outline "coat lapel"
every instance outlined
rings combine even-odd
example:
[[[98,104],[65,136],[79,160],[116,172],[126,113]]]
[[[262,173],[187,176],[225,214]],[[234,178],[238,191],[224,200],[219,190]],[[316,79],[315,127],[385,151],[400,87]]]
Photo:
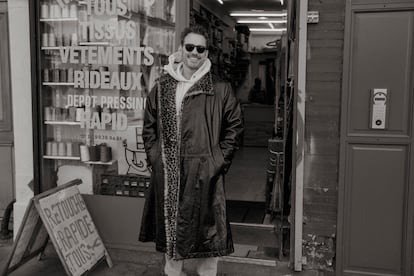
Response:
[[[188,96],[200,94],[205,94],[212,95],[214,94],[213,85],[212,76],[210,72],[208,72],[197,82],[192,86],[186,94],[186,96]]]
[[[179,146],[178,139],[177,122],[175,98],[175,92],[177,85],[177,81],[168,75],[160,81],[159,94],[160,138],[161,138],[161,156],[163,161],[164,179],[164,210],[165,220],[166,242],[166,254],[171,258],[175,257],[176,235],[176,223],[178,203],[179,187],[179,165],[178,152]]]

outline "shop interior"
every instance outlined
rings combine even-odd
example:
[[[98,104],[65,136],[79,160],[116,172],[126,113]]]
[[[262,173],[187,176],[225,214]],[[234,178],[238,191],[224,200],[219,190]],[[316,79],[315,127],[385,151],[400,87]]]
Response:
[[[247,258],[271,260],[278,259],[282,260],[289,258],[289,240],[290,228],[288,220],[290,209],[290,161],[292,125],[291,109],[293,101],[291,95],[292,88],[289,83],[289,52],[285,49],[294,38],[288,31],[288,17],[291,23],[294,15],[288,13],[293,9],[286,1],[225,1],[221,3],[214,1],[198,1],[192,0],[190,24],[199,24],[205,26],[210,32],[210,54],[216,73],[229,81],[242,106],[245,128],[240,149],[236,153],[232,166],[225,178],[228,214],[232,227],[235,244],[234,256]],[[225,12],[219,12],[221,7]]]
[[[39,24],[35,27],[39,38],[36,46],[38,85],[36,97],[38,104],[36,132],[39,145],[35,153],[39,166],[37,180],[39,193],[72,180],[75,176],[83,180],[79,188],[84,195],[93,215],[104,219],[96,220],[105,241],[126,245],[136,244],[140,218],[134,206],[143,206],[146,191],[149,186],[150,173],[146,165],[142,139],[143,109],[145,99],[177,44],[179,33],[186,24],[199,24],[205,27],[210,35],[209,55],[214,73],[229,81],[242,106],[245,127],[241,146],[225,179],[228,215],[236,248],[233,256],[261,260],[287,260],[289,256],[290,226],[289,222],[290,204],[293,98],[292,63],[295,38],[295,1],[271,0],[190,0],[188,6],[177,0],[149,1],[128,1],[129,5],[115,7],[111,1],[75,1],[61,6],[50,0],[43,0],[37,7],[36,14]],[[189,16],[189,22],[182,22],[184,10]],[[126,223],[128,227],[117,228]],[[143,56],[138,59],[135,54]]]

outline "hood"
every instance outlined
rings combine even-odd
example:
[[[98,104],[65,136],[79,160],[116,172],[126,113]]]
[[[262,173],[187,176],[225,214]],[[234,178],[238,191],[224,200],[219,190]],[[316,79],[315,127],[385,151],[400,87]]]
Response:
[[[180,82],[188,82],[193,83],[197,81],[203,77],[206,73],[210,71],[211,65],[211,61],[207,58],[205,62],[202,65],[193,75],[191,79],[186,79],[182,74],[182,68],[183,64],[181,61],[181,53],[182,52],[178,51],[169,56],[169,64],[165,65],[164,69],[169,75],[175,79]]]

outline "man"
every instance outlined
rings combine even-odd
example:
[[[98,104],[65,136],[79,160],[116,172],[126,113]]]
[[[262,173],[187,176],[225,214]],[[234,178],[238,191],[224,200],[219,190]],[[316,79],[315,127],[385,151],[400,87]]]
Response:
[[[208,37],[201,27],[186,28],[182,34],[180,50],[169,58],[169,64],[164,67],[166,74],[161,77],[148,97],[146,106],[143,133],[143,138],[148,161],[152,169],[151,185],[148,193],[141,226],[140,241],[155,241],[157,250],[166,253],[166,263],[164,271],[167,275],[184,275],[182,268],[184,259],[193,259],[196,263],[197,270],[200,275],[216,275],[218,257],[234,252],[230,228],[226,213],[226,205],[224,187],[224,175],[227,171],[238,145],[239,137],[243,129],[240,106],[233,93],[230,85],[217,79],[210,73],[211,63],[208,57]]]
[[[265,92],[261,87],[261,79],[259,78],[255,78],[255,82],[254,85],[250,91],[249,94],[248,98],[249,102],[264,104],[265,104]]]

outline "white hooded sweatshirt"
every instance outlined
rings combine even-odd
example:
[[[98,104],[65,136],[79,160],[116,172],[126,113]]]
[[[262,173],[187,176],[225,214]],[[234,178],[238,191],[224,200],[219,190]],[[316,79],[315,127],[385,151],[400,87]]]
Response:
[[[199,80],[207,73],[211,70],[211,61],[207,58],[198,70],[192,75],[190,79],[186,79],[182,74],[183,68],[183,64],[181,61],[181,52],[179,51],[169,56],[169,64],[164,66],[164,70],[172,77],[178,81],[176,92],[176,105],[177,115],[179,115],[184,97],[188,90]]]

